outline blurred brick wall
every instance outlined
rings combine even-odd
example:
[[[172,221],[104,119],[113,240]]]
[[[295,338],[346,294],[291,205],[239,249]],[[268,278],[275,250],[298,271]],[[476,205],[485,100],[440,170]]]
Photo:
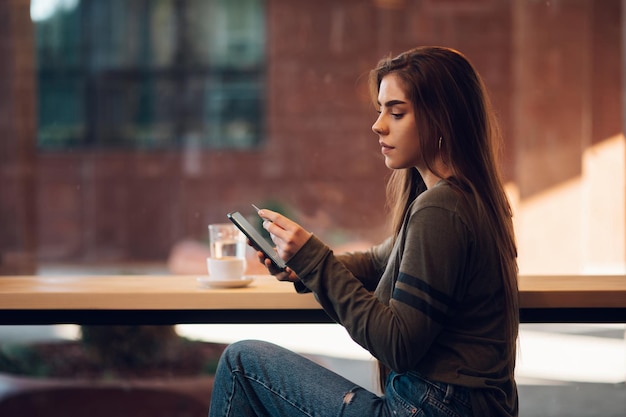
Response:
[[[32,274],[36,267],[36,255],[35,168],[35,128],[33,39],[29,11],[29,0],[3,0],[0,4],[0,55],[2,59],[0,66],[0,274]]]
[[[513,124],[515,161],[515,186],[519,194],[515,220],[520,252],[520,271],[527,273],[626,273],[625,186],[623,114],[623,80],[622,9],[624,2],[620,0],[574,0],[551,2],[552,8],[540,2],[516,2],[514,11],[515,43],[514,67],[515,83],[512,99],[514,112]]]
[[[205,239],[207,223],[225,221],[225,213],[233,210],[250,211],[249,203],[279,202],[311,230],[336,243],[352,240],[378,241],[386,234],[384,186],[388,175],[375,137],[370,128],[375,118],[366,89],[367,72],[382,57],[422,44],[440,44],[457,48],[465,52],[485,74],[506,126],[510,112],[508,104],[511,92],[510,49],[510,5],[501,1],[482,1],[470,6],[454,2],[316,1],[269,0],[267,4],[268,56],[267,136],[262,147],[254,151],[182,151],[178,153],[115,154],[111,153],[40,154],[39,215],[41,221],[40,260],[87,260],[164,259],[174,242],[187,237]]]
[[[613,108],[620,103],[621,83],[610,78],[621,71],[620,33],[615,33],[614,19],[619,20],[621,0],[573,0],[565,2],[530,2],[519,0],[433,0],[319,1],[267,0],[268,41],[267,132],[262,148],[252,151],[198,151],[191,148],[175,152],[118,153],[112,152],[75,152],[40,154],[37,199],[39,226],[39,259],[51,261],[163,260],[174,243],[187,237],[206,238],[206,224],[225,220],[225,213],[232,210],[249,211],[249,203],[281,202],[305,226],[337,244],[347,239],[378,240],[385,235],[384,185],[388,174],[370,127],[375,117],[365,86],[368,70],[382,57],[419,45],[436,44],[457,48],[467,55],[483,75],[502,124],[506,140],[503,166],[507,180],[520,181],[522,194],[529,197],[552,184],[551,161],[561,181],[580,172],[580,151],[591,139],[572,123],[591,119],[594,137],[611,130],[622,112]],[[601,68],[588,63],[597,58],[601,60]],[[11,33],[31,40],[31,34]]]

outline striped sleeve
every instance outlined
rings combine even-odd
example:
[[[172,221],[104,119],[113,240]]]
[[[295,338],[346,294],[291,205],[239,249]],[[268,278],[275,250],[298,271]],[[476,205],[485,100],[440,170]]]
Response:
[[[454,308],[455,302],[453,298],[442,292],[434,288],[425,281],[421,279],[401,272],[392,295],[393,299],[421,312],[430,319],[441,325],[446,321],[446,317],[447,311]]]

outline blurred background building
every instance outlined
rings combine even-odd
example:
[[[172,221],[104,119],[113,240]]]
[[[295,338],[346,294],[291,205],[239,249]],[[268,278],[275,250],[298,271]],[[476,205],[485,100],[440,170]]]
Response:
[[[249,209],[249,204],[278,206],[331,243],[376,242],[386,235],[384,184],[388,175],[370,127],[376,116],[366,88],[367,73],[381,57],[421,45],[445,45],[460,50],[470,58],[484,78],[501,121],[505,140],[502,163],[514,207],[522,273],[626,272],[624,108],[624,2],[620,0],[342,0],[2,0],[0,8],[0,274],[34,274],[42,264],[80,264],[144,262],[165,262],[177,241],[206,239],[208,223],[223,222],[228,211]]]

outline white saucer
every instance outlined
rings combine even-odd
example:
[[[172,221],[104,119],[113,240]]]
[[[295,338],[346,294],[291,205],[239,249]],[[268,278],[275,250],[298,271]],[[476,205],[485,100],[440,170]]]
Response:
[[[254,278],[249,276],[244,276],[239,279],[235,280],[214,280],[207,277],[197,277],[197,281],[203,286],[213,287],[214,288],[239,288],[247,286],[254,281]]]

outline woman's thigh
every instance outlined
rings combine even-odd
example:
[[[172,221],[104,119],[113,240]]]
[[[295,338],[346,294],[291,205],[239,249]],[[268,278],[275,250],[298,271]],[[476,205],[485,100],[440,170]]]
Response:
[[[388,378],[385,395],[381,397],[306,358],[291,351],[270,343],[259,341],[242,341],[230,345],[223,354],[217,371],[210,416],[258,416],[303,417],[308,416],[367,417],[398,417],[431,416],[462,417],[472,415],[468,389],[429,381],[415,374],[391,374]]]
[[[233,416],[247,415],[245,409],[256,415],[271,416],[334,416],[343,417],[386,416],[385,408],[380,397],[333,372],[306,358],[291,351],[270,343],[259,341],[243,341],[232,344],[225,350],[217,370],[211,408],[211,416]]]

